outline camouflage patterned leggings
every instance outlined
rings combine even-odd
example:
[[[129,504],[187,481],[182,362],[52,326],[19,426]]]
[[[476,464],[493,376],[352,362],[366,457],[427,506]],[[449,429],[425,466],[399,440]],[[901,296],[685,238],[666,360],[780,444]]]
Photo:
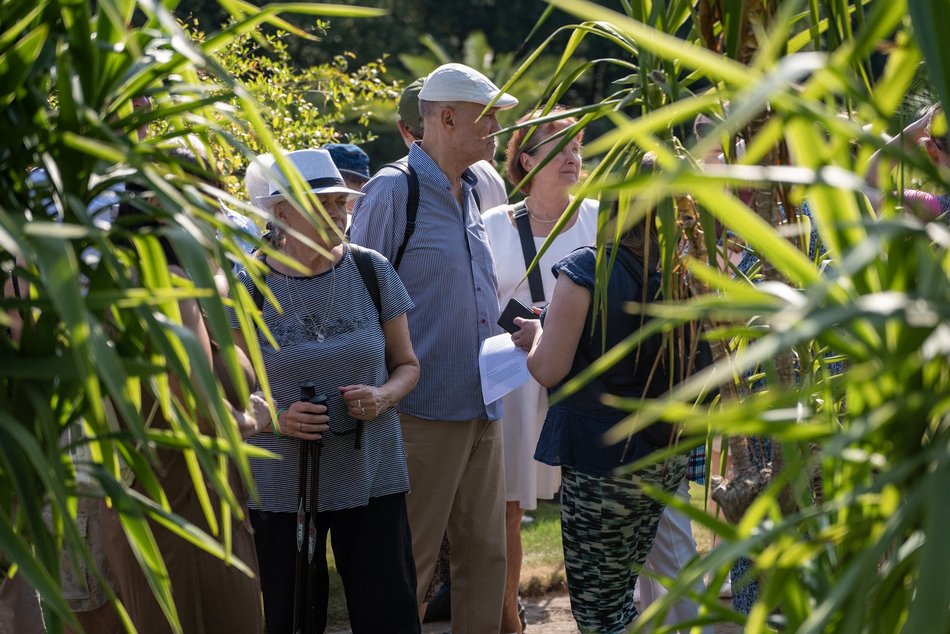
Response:
[[[588,475],[567,467],[562,467],[561,513],[563,548],[572,612],[582,633],[622,634],[638,615],[633,598],[638,571],[649,554],[664,506],[642,492],[641,482],[661,486],[670,493],[674,493],[685,472],[686,458],[681,456],[629,475],[610,477]]]

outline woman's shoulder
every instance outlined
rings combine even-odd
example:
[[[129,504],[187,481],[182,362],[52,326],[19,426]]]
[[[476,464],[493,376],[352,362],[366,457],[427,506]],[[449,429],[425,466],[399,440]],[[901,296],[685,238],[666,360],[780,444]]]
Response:
[[[359,258],[371,263],[378,279],[385,279],[392,275],[397,275],[391,263],[384,255],[373,249],[351,243],[345,243],[346,253],[356,266],[359,268]]]
[[[512,220],[512,212],[515,206],[510,204],[505,204],[491,208],[484,213],[482,220],[490,242],[496,242],[503,236],[507,235],[516,231],[516,228]]]
[[[596,238],[599,209],[599,200],[587,198],[581,201],[577,211],[574,228],[578,233],[580,239],[587,244],[593,244]]]
[[[577,265],[585,265],[596,261],[596,247],[590,246],[581,246],[574,249],[560,260],[559,264],[563,263],[565,266]]]
[[[514,206],[506,203],[506,204],[496,206],[491,208],[484,212],[482,216],[483,221],[486,226],[502,223],[510,225],[510,213]]]
[[[589,246],[584,246],[574,249],[552,267],[554,274],[564,273],[575,283],[585,286],[592,286],[596,264],[596,248]]]
[[[599,210],[600,203],[597,199],[589,198],[584,198],[579,205],[579,215],[591,215],[596,216]]]
[[[372,260],[374,264],[381,263],[389,263],[385,256],[384,256],[379,252],[371,248],[349,242],[346,242],[344,247],[351,257],[355,259],[357,257],[364,256]]]

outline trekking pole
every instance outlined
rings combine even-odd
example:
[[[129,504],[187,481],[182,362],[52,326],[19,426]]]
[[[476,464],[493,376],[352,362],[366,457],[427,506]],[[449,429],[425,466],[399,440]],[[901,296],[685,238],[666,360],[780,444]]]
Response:
[[[317,543],[317,535],[316,520],[318,504],[319,475],[322,441],[316,440],[309,443],[311,447],[311,479],[310,514],[308,528],[308,569],[306,598],[307,602],[307,633],[314,632],[315,624],[314,594],[315,590],[314,584],[315,554]],[[326,404],[326,396],[319,395],[323,398],[322,403]]]
[[[306,443],[301,439],[299,443],[299,468],[298,491],[298,502],[295,533],[297,553],[294,582],[293,626],[292,630],[293,634],[301,634],[303,621],[300,617],[303,609],[303,577],[306,568],[305,557],[303,548],[306,522],[305,511],[305,504],[307,464]]]
[[[295,583],[294,633],[312,632],[314,628],[314,582],[314,560],[317,538],[316,520],[318,497],[320,455],[322,447],[322,440],[301,442],[301,465],[306,454],[309,458],[310,470],[310,486],[309,513],[307,513],[303,498],[306,494],[306,468],[302,467],[300,474],[300,496],[298,504],[297,529],[297,539],[298,555]],[[316,394],[316,384],[312,381],[300,382],[300,400],[308,403],[327,405],[327,397],[322,394]],[[306,533],[306,552],[302,549]]]

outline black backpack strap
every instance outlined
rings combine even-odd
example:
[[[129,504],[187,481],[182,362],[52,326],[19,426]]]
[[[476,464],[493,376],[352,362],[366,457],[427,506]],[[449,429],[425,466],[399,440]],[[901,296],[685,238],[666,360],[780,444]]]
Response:
[[[526,271],[527,271],[537,255],[536,249],[527,206],[523,200],[513,208],[513,216],[518,230]],[[543,303],[545,299],[540,267],[536,266],[528,275],[528,281],[531,294],[532,302],[536,304]]]
[[[476,206],[478,210],[480,214],[482,212],[481,205],[480,197],[478,192],[476,188],[474,186],[472,189],[472,194],[475,200]]]
[[[253,286],[252,298],[256,307],[259,311],[263,311],[264,303],[264,296],[259,286],[255,283]],[[266,260],[264,255],[260,255],[258,258],[259,261],[266,264]]]
[[[410,238],[415,230],[415,224],[419,201],[419,184],[418,177],[414,169],[406,162],[394,162],[386,165],[385,167],[390,167],[398,170],[404,174],[407,180],[408,192],[406,211],[406,224],[404,236],[393,263],[394,269],[398,269]]]
[[[377,274],[373,262],[373,257],[370,252],[366,249],[357,245],[350,243],[349,248],[363,282],[367,289],[373,301],[375,307],[379,315],[380,322],[382,323],[382,311],[381,298]]]

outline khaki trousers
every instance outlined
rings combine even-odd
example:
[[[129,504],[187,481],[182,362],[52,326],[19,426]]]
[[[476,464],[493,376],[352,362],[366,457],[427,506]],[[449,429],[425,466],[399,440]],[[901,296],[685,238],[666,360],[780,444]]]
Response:
[[[480,419],[465,421],[434,421],[403,414],[401,418],[402,432],[407,456],[411,490],[407,497],[408,511],[417,576],[417,600],[422,603],[437,560],[443,533],[447,531],[451,549],[452,619],[452,634],[495,634],[500,628],[506,576],[505,507],[504,470],[501,423]]]

